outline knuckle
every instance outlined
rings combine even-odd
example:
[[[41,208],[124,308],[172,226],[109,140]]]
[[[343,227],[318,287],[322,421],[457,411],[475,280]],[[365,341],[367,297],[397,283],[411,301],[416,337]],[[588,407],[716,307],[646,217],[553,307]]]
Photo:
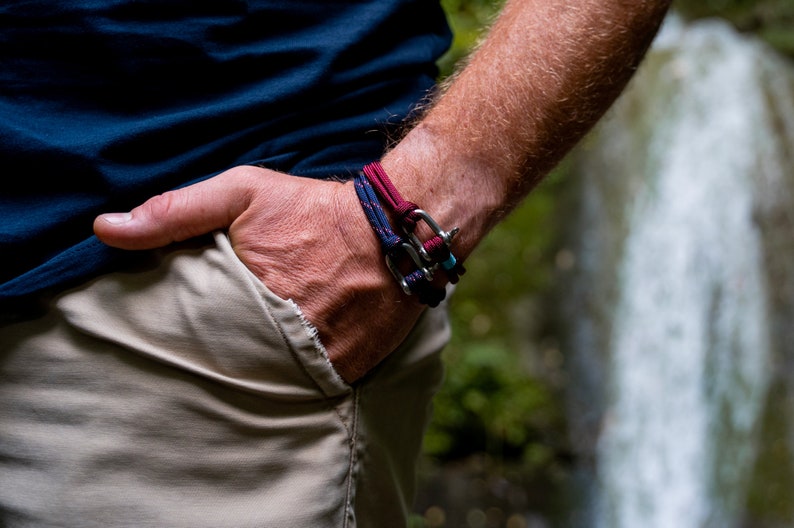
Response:
[[[173,191],[169,191],[151,198],[141,206],[142,212],[155,223],[160,224],[171,217],[173,211],[176,207],[177,193]]]
[[[158,233],[168,241],[181,241],[195,236],[190,224],[183,221],[181,213],[186,206],[184,193],[177,191],[169,191],[153,197],[139,207],[140,211],[147,219],[152,232]]]

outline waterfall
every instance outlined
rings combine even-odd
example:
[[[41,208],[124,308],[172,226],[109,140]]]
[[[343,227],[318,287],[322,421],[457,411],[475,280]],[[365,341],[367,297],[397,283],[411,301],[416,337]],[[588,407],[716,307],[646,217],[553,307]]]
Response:
[[[575,264],[561,271],[564,341],[571,377],[570,410],[573,445],[581,460],[579,514],[569,519],[571,525],[617,528],[690,528],[739,526],[744,520],[747,498],[761,444],[762,419],[775,366],[793,354],[791,337],[794,267],[794,67],[756,41],[738,34],[726,24],[710,21],[687,25],[671,16],[632,85],[575,155],[575,195],[569,214],[574,218],[564,251]]]

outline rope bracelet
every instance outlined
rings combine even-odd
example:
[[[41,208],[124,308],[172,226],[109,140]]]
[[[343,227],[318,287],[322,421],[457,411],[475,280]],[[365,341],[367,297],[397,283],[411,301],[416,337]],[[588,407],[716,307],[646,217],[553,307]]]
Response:
[[[432,307],[437,306],[445,297],[445,290],[432,285],[435,272],[442,269],[450,283],[457,283],[465,269],[449,250],[452,240],[459,230],[444,231],[427,212],[402,197],[392,183],[380,163],[376,161],[365,166],[354,180],[354,186],[365,214],[380,242],[388,268],[404,292],[409,295],[416,294],[419,301]],[[423,220],[435,235],[423,242],[415,233],[417,225]],[[395,233],[383,208],[382,199],[400,224],[402,235]],[[405,275],[399,266],[406,261],[413,269]]]

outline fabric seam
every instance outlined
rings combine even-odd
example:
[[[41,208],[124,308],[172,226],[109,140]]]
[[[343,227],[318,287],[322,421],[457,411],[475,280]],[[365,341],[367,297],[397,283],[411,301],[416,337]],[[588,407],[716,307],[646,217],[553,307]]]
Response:
[[[343,522],[343,528],[355,528],[355,511],[353,503],[353,498],[355,491],[356,467],[358,460],[358,428],[359,414],[360,392],[360,388],[355,388],[353,392],[353,418],[352,429],[350,439],[350,450],[347,480],[347,489],[345,499],[345,514]]]

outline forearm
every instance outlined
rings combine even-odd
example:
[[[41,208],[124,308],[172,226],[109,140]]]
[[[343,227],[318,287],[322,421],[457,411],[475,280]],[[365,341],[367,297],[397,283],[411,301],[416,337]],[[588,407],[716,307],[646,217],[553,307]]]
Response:
[[[499,222],[598,120],[625,86],[648,47],[666,11],[668,0],[513,0],[508,2],[488,37],[416,127],[384,157],[383,166],[406,197],[423,205],[444,227],[461,226],[461,233],[456,242],[456,253],[465,257],[494,225]]]

